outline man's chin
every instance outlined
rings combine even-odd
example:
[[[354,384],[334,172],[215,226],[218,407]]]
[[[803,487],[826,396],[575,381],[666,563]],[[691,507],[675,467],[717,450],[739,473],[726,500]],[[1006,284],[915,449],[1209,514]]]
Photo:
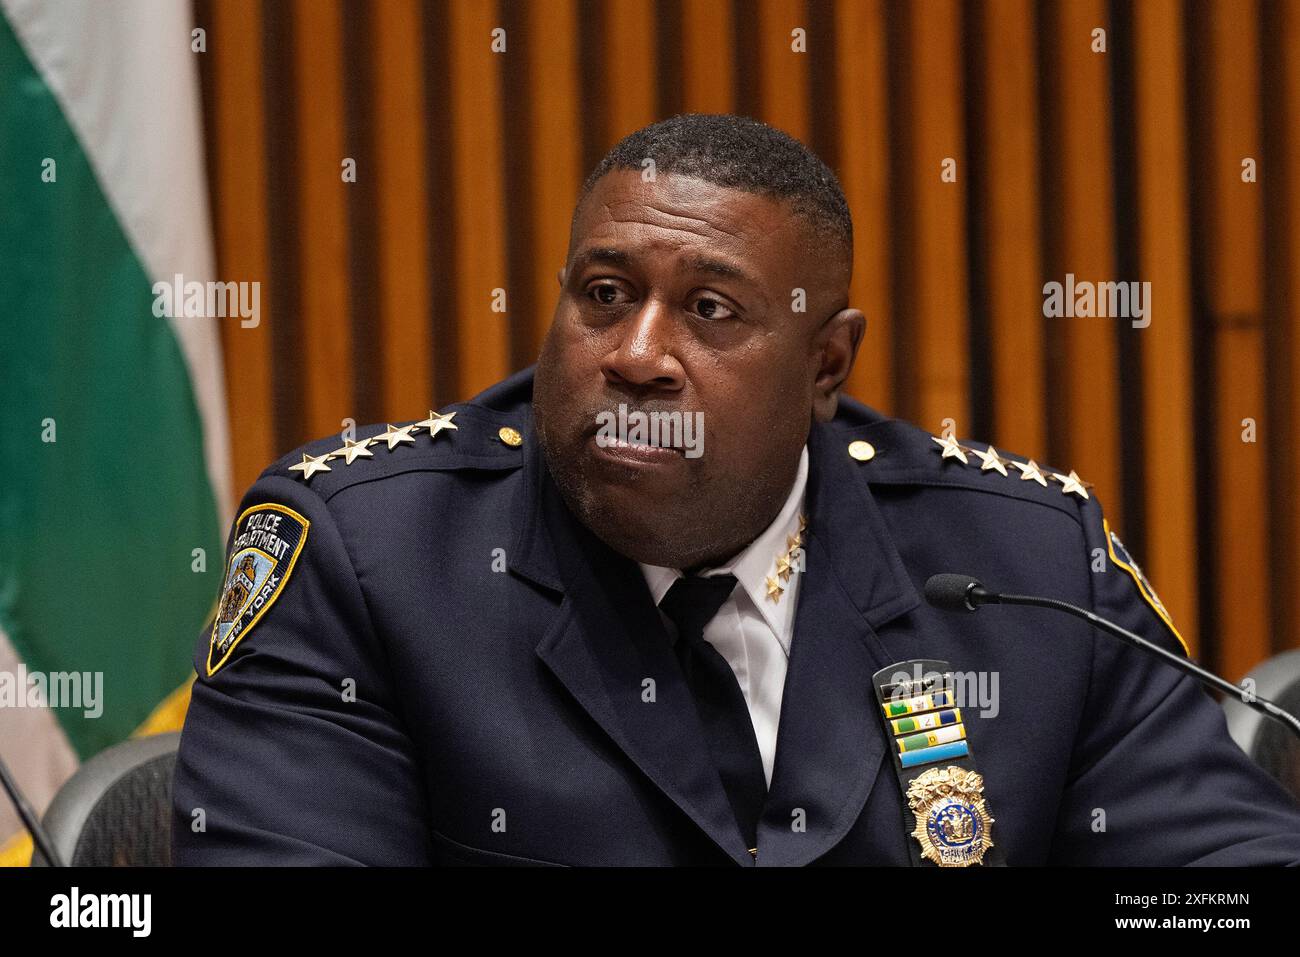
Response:
[[[693,563],[684,556],[680,528],[669,531],[663,529],[613,524],[591,529],[604,543],[624,557],[643,564],[672,568],[681,568]]]
[[[560,468],[553,466],[548,455],[548,465],[565,501],[578,520],[609,547],[635,562],[676,568],[700,547],[700,531],[705,527],[698,512],[700,493],[694,468],[697,460],[686,459],[680,452],[661,450],[661,457],[616,449],[601,449],[590,438],[568,454]]]
[[[687,552],[699,547],[697,519],[680,513],[685,500],[677,495],[659,496],[646,487],[649,483],[643,482],[636,485],[593,481],[586,485],[584,498],[577,510],[579,520],[607,545],[624,556],[641,563],[670,567],[682,567],[680,563],[688,558]]]

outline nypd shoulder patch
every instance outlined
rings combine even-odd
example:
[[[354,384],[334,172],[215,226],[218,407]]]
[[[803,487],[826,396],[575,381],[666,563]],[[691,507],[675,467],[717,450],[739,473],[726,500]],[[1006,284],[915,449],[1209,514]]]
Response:
[[[1110,558],[1115,565],[1127,572],[1134,582],[1141,597],[1175,636],[1186,653],[1190,656],[1190,649],[1174,624],[1168,611],[1137,562],[1131,556],[1117,534],[1109,528],[1108,524],[1103,518],[1103,529],[1106,535]]]
[[[275,504],[253,506],[241,514],[237,522],[221,596],[213,624],[207,663],[207,673],[209,677],[224,665],[240,641],[246,637],[283,590],[306,540],[310,522],[292,509]]]

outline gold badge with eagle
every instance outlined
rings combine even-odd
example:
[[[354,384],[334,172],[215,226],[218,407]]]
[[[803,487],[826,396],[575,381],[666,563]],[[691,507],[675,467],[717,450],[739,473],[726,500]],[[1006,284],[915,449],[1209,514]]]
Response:
[[[994,820],[990,815],[983,799],[983,781],[980,773],[955,766],[928,769],[912,781],[907,790],[907,801],[915,815],[916,825],[913,835],[921,846],[923,858],[930,860],[942,867],[963,867],[982,863],[985,852],[992,847],[991,826]]]
[[[212,628],[206,673],[210,677],[228,660],[239,643],[269,609],[282,590],[305,543],[310,523],[306,518],[284,505],[267,504],[250,507],[237,519],[235,535],[231,545],[226,577]]]

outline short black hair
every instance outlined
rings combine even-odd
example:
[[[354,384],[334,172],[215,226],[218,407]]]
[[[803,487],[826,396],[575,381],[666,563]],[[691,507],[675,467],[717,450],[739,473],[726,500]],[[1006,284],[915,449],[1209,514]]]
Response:
[[[732,114],[683,113],[629,133],[606,154],[583,182],[574,216],[600,178],[615,168],[642,171],[645,158],[653,159],[656,173],[672,173],[697,178],[716,185],[786,200],[794,211],[806,217],[818,231],[825,231],[842,243],[848,261],[852,263],[852,224],[850,211],[836,174],[810,149],[790,135],[751,117]]]

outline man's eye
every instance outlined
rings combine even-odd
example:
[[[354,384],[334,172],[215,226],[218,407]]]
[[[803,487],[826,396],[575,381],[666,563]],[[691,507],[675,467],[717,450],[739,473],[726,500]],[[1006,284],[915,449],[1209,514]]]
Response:
[[[695,313],[703,318],[716,321],[732,318],[736,315],[730,308],[721,301],[712,297],[703,296],[695,300]]]
[[[590,287],[586,294],[600,305],[616,305],[625,300],[621,298],[624,294],[622,290],[612,283],[604,283]]]

